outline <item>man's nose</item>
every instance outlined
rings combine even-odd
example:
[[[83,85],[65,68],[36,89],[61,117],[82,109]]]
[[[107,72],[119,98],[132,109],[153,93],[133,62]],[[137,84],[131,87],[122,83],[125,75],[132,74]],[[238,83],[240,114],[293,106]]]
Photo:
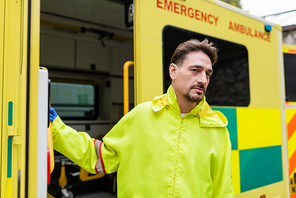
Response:
[[[204,72],[200,72],[199,76],[198,74],[198,79],[197,79],[199,83],[201,83],[206,84],[208,81],[207,74]]]

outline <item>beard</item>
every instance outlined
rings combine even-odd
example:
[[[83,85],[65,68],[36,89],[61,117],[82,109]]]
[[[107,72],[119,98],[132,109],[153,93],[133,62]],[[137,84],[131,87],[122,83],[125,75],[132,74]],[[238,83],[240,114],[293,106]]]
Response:
[[[204,95],[206,91],[206,90],[204,85],[192,85],[187,92],[188,93],[186,93],[183,95],[187,101],[194,103],[198,103],[202,100]],[[198,93],[193,95],[189,95],[191,94],[189,93],[191,89],[198,88],[196,87],[201,88],[204,90],[204,94],[198,94]]]

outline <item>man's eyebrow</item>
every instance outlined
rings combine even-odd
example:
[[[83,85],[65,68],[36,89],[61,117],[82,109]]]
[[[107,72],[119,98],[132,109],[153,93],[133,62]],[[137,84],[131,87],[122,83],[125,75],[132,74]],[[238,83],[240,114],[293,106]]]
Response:
[[[213,73],[213,69],[208,69],[209,70],[206,70],[212,74]]]
[[[193,65],[188,68],[197,68],[204,69],[204,67],[200,65]],[[213,73],[213,69],[208,69],[205,71],[212,73]]]

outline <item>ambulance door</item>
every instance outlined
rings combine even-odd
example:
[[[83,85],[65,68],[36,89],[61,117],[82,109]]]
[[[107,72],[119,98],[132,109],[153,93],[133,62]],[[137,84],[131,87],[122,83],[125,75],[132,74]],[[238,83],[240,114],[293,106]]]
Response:
[[[283,45],[284,68],[285,76],[285,83],[286,103],[285,107],[286,107],[285,111],[286,119],[287,130],[288,152],[289,176],[290,196],[291,198],[296,197],[296,142],[295,144],[296,138],[296,132],[295,134],[296,128],[296,77],[295,79],[296,71],[296,45]]]
[[[143,102],[152,100],[156,96],[165,93],[170,83],[168,68],[170,63],[169,61],[176,47],[182,42],[192,38],[202,40],[206,38],[215,43],[219,49],[218,56],[218,62],[213,67],[214,72],[207,93],[207,100],[213,109],[218,110],[225,114],[229,122],[228,128],[232,145],[232,175],[235,197],[287,197],[288,186],[287,173],[284,113],[284,99],[281,42],[281,27],[253,16],[241,10],[219,1],[193,0],[158,0],[146,1],[134,0],[134,17],[135,59],[135,96],[137,104]]]
[[[0,125],[1,129],[0,140],[0,197],[10,198],[11,197],[37,197],[37,173],[36,169],[37,165],[37,107],[39,51],[39,1],[31,0],[27,0],[13,1],[5,0],[0,2],[0,19],[1,23],[0,32],[0,94],[1,108]]]

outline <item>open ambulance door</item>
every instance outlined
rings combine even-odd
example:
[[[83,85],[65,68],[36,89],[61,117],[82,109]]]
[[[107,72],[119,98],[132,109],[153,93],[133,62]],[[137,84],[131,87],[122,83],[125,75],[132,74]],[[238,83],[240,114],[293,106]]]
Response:
[[[165,93],[170,83],[168,68],[170,59],[176,47],[182,42],[192,38],[202,40],[206,38],[216,43],[219,49],[218,56],[218,61],[213,67],[214,72],[207,93],[207,100],[214,110],[218,110],[225,114],[229,121],[228,128],[232,145],[232,176],[234,190],[236,197],[288,197],[288,169],[287,160],[285,118],[283,107],[285,103],[284,94],[283,69],[283,63],[281,45],[281,27],[260,18],[255,17],[241,10],[219,1],[193,0],[155,0],[147,1],[135,0],[134,4],[135,72],[135,98],[137,104],[143,102],[152,100],[156,96]]]
[[[27,197],[46,197],[46,170],[43,175],[42,162],[44,158],[37,157],[37,153],[44,142],[38,142],[40,127],[39,121],[44,120],[42,129],[46,136],[47,120],[47,107],[42,113],[41,117],[38,116],[38,105],[44,106],[39,103],[38,94],[39,46],[40,0],[23,0],[15,1],[5,0],[0,2],[0,20],[1,24],[0,31],[0,97],[1,104],[0,109],[1,114],[0,118],[0,143],[0,197],[6,198]],[[44,154],[46,158],[46,149]],[[48,101],[44,101],[46,105]],[[44,76],[39,79],[44,79]],[[47,83],[44,88],[47,88]]]

